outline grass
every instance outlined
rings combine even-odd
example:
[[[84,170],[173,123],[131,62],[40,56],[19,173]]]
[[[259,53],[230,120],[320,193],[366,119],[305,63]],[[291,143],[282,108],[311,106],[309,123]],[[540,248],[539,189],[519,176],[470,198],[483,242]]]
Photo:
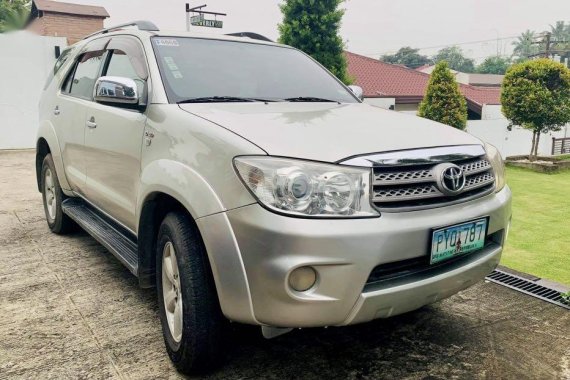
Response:
[[[505,250],[503,254],[501,264],[516,270],[531,274],[543,278],[570,285],[570,169],[556,174],[545,174],[533,172],[522,168],[508,167],[507,172],[507,181],[513,193],[513,217],[512,224]]]
[[[565,155],[553,156],[554,160],[555,159],[558,161],[570,161],[570,154],[563,154]]]

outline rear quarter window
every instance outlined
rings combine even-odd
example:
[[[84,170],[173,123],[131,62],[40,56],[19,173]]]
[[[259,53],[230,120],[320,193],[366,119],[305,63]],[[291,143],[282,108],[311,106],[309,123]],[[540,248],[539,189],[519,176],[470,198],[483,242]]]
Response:
[[[65,50],[64,50],[56,61],[52,70],[50,70],[48,77],[44,86],[44,90],[48,88],[52,81],[55,76],[59,71],[62,68],[72,55],[73,48],[69,48]]]

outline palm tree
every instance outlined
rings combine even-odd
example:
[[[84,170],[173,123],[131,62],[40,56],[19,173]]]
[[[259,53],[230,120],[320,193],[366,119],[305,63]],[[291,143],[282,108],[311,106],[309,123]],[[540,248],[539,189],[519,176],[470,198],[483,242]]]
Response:
[[[555,41],[567,41],[568,39],[568,30],[570,30],[570,23],[567,27],[564,21],[557,21],[555,25],[550,25],[551,30],[552,38]]]
[[[557,21],[555,25],[550,25],[553,43],[553,47],[557,55],[561,56],[561,62],[564,62],[566,58],[570,58],[570,23],[567,24],[563,21]]]
[[[526,30],[512,44],[514,45],[514,50],[513,55],[517,57],[516,61],[523,61],[528,59],[529,57],[538,52],[538,46],[534,43],[536,37],[535,32],[530,30]]]

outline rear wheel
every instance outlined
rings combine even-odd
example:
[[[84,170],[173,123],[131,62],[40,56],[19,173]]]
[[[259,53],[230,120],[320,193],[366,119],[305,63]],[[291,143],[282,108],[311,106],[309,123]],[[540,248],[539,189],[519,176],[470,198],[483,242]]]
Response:
[[[157,240],[156,271],[159,311],[166,348],[169,356],[176,367],[181,372],[187,374],[200,372],[211,369],[219,365],[223,358],[224,341],[227,323],[220,308],[214,283],[205,250],[197,229],[187,214],[180,212],[171,212],[165,218],[160,227]]]
[[[75,223],[66,215],[62,212],[62,201],[66,198],[61,189],[51,154],[47,154],[43,161],[41,175],[42,182],[41,186],[44,209],[48,225],[51,231],[58,234],[64,234],[71,231],[75,228]]]

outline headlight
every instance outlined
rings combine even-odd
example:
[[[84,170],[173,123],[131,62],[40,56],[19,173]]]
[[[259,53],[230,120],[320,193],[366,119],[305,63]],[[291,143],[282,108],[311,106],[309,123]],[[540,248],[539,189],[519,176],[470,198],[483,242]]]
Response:
[[[491,164],[495,175],[495,193],[503,189],[505,185],[506,181],[505,176],[505,165],[500,153],[497,148],[490,144],[485,143],[485,149],[487,154],[487,158]]]
[[[238,157],[234,159],[235,166],[239,175],[248,188],[262,205],[272,210],[286,214],[309,217],[328,217],[332,218],[353,217],[374,217],[379,215],[370,204],[369,184],[371,169],[309,162],[300,160],[258,156],[253,157]]]

